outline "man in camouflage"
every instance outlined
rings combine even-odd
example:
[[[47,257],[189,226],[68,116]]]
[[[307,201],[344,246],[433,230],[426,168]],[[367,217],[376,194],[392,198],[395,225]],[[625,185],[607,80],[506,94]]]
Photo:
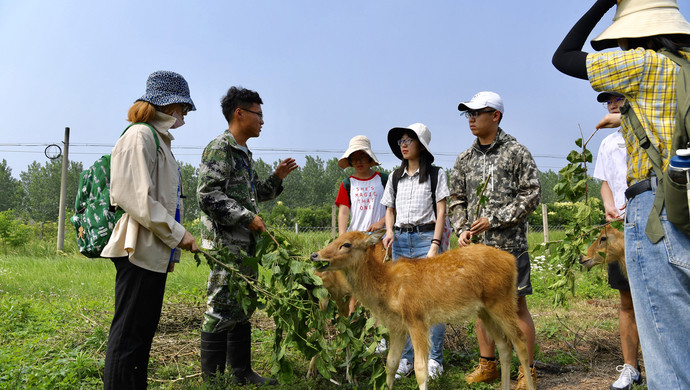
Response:
[[[255,277],[249,268],[241,265],[242,251],[252,257],[255,253],[256,237],[267,228],[259,214],[258,202],[273,199],[282,191],[282,180],[297,167],[294,158],[284,159],[266,180],[259,180],[253,167],[252,154],[246,144],[248,139],[259,136],[264,122],[261,108],[262,100],[257,92],[242,88],[231,87],[221,101],[222,112],[228,123],[228,129],[209,143],[203,152],[199,175],[198,194],[201,212],[202,248],[211,249],[222,246],[237,257],[233,265],[251,277]],[[224,372],[226,361],[231,366],[235,381],[240,383],[265,384],[278,384],[275,380],[262,377],[251,369],[251,325],[248,320],[252,313],[245,314],[239,303],[239,297],[230,294],[227,284],[230,274],[224,269],[216,265],[210,272],[207,289],[207,309],[204,315],[201,338],[201,358],[202,372],[207,380]]]
[[[476,240],[485,244],[510,252],[517,258],[518,278],[517,286],[519,326],[526,336],[532,377],[536,384],[536,372],[533,365],[535,330],[531,315],[527,307],[525,296],[532,293],[530,278],[530,265],[527,242],[527,218],[536,208],[540,200],[540,175],[535,162],[527,149],[499,127],[504,111],[502,100],[498,94],[491,92],[479,92],[468,102],[458,104],[458,109],[465,112],[471,131],[477,138],[471,147],[458,156],[449,179],[450,198],[449,203],[449,215],[460,246],[465,246]],[[495,381],[498,377],[495,350],[495,345],[479,319],[477,319],[477,336],[481,355],[478,367],[465,378],[468,383]],[[477,214],[480,197],[476,190],[481,186],[485,186],[481,195],[488,199]],[[521,367],[517,389],[526,389],[527,385]]]

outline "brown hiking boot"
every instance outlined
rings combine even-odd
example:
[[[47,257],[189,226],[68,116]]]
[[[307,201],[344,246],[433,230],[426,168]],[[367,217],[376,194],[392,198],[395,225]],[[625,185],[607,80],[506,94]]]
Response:
[[[522,366],[520,366],[517,381],[518,381],[517,385],[516,390],[527,390],[529,389],[527,380],[525,378],[524,372]],[[536,389],[537,376],[536,369],[535,367],[531,367],[530,370],[531,375],[533,383]]]
[[[466,383],[477,383],[481,382],[488,383],[492,382],[498,379],[499,377],[496,360],[490,361],[486,359],[480,357],[479,362],[477,366],[472,373],[465,376]]]

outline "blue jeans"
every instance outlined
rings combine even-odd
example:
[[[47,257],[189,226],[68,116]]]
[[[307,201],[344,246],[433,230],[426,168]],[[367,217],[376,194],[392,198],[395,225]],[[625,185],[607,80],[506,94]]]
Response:
[[[625,247],[626,262],[636,319],[643,355],[649,389],[690,389],[690,239],[668,221],[665,209],[661,215],[661,221],[665,231],[665,237],[656,244],[651,244],[644,231],[653,202],[656,185],[653,189],[636,196],[626,206]]]
[[[395,237],[392,247],[392,256],[394,261],[401,257],[414,258],[425,258],[430,248],[434,232],[423,232],[405,233],[396,230]],[[443,360],[443,345],[446,327],[443,323],[432,326],[430,330],[431,344],[429,359],[433,359],[442,364]],[[407,359],[410,363],[414,363],[414,352],[409,335],[408,335],[402,357]]]

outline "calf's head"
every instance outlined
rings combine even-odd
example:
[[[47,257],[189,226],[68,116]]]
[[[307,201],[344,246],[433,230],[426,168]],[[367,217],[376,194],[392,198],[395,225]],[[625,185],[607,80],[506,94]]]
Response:
[[[597,265],[624,260],[624,236],[622,232],[607,224],[601,231],[597,239],[588,247],[586,255],[581,256],[580,263],[588,270]]]
[[[343,270],[362,262],[365,258],[366,252],[369,247],[377,244],[385,233],[385,229],[369,234],[356,231],[348,232],[340,236],[321,250],[311,255],[311,260],[321,264],[317,271],[323,271],[327,270],[332,271],[339,270]]]

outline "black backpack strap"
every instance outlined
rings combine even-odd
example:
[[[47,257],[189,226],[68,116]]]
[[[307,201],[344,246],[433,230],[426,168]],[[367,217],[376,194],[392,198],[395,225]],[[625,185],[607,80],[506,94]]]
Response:
[[[349,202],[351,206],[350,192],[351,186],[350,177],[348,177],[344,179],[343,178],[342,183],[346,191],[348,199],[348,204]]]
[[[651,143],[639,119],[627,100],[620,110],[622,115],[626,116],[630,122],[633,132],[638,140],[640,147],[642,147],[648,155],[654,171],[657,177],[663,177],[662,162],[661,157],[657,148],[653,145]]]
[[[431,170],[430,176],[431,184],[431,188],[432,202],[435,218],[437,215],[436,194],[436,190],[438,182],[438,175],[440,167],[432,165]]]
[[[386,187],[389,176],[389,174],[384,172],[379,172],[381,178],[382,184],[384,188]]]

